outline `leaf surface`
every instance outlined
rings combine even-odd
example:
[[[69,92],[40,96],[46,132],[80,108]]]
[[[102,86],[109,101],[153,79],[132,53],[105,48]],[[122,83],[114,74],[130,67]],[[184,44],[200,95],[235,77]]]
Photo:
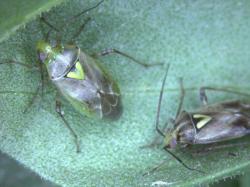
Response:
[[[40,75],[36,68],[30,69],[14,64],[5,64],[0,67],[0,149],[36,172],[41,176],[63,186],[140,186],[146,186],[162,183],[172,186],[192,186],[212,182],[219,179],[242,173],[244,169],[249,168],[249,146],[232,148],[211,153],[201,157],[193,157],[188,153],[175,152],[184,162],[195,168],[203,170],[205,174],[188,171],[163,150],[155,148],[149,149],[139,148],[151,142],[156,135],[154,124],[158,100],[162,79],[165,72],[164,67],[143,68],[120,56],[111,55],[100,60],[120,86],[124,108],[124,113],[118,121],[112,122],[104,122],[97,119],[91,119],[81,115],[65,101],[63,109],[67,120],[80,137],[82,152],[77,155],[72,137],[54,110],[56,91],[55,87],[47,80],[43,97],[41,93],[27,113],[23,113],[39,83]],[[189,112],[201,106],[198,95],[198,88],[202,86],[231,87],[237,90],[244,91],[249,90],[249,85],[250,33],[250,2],[246,0],[239,2],[234,0],[222,1],[146,1],[142,0],[136,1],[105,1],[97,8],[80,17],[69,26],[65,23],[66,19],[98,3],[91,1],[78,1],[74,0],[55,8],[44,14],[47,20],[62,31],[62,41],[67,42],[88,16],[92,18],[76,41],[77,45],[89,54],[100,51],[106,48],[115,48],[128,53],[136,58],[149,63],[163,62],[171,64],[163,99],[160,123],[164,124],[170,117],[174,117],[179,99],[179,90],[178,77],[183,77],[186,90],[187,90],[184,107]],[[17,26],[27,22],[17,18],[11,23],[1,23],[1,38],[6,38],[6,33],[15,32],[10,38],[1,42],[0,49],[1,62],[12,60],[32,65],[37,68],[36,43],[48,31],[48,27],[37,20],[27,23],[25,28],[16,30]],[[209,93],[209,102],[213,103],[238,98],[226,93]],[[155,172],[146,176],[142,175],[164,160],[166,161],[163,166]],[[56,35],[53,31],[49,38],[56,39]],[[44,10],[42,5],[37,4],[38,10]],[[237,156],[229,156],[232,151]],[[9,13],[1,12],[8,17]]]

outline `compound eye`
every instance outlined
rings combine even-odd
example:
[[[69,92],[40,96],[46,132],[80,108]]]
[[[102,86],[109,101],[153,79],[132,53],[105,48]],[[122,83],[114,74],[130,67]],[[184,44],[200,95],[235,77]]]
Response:
[[[43,64],[46,59],[47,57],[47,54],[42,52],[38,52],[39,59]]]
[[[178,145],[177,144],[176,138],[172,138],[172,139],[169,144],[169,148],[174,148]]]
[[[84,79],[84,72],[82,67],[79,61],[77,61],[74,66],[73,66],[69,72],[66,76],[66,77],[75,79],[82,80]]]

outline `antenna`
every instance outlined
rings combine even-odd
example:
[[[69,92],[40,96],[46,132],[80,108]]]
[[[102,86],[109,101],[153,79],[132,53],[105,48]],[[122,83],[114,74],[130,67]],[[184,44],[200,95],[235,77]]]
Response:
[[[43,14],[40,18],[40,20],[44,23],[50,28],[49,33],[52,29],[53,30],[60,34],[59,35],[58,37],[61,38],[61,33],[62,27],[66,27],[71,24],[74,20],[87,12],[98,7],[98,6],[104,2],[104,0],[102,0],[95,5],[87,9],[86,9],[79,13],[65,20],[66,26],[65,25],[65,24],[58,28],[56,27],[47,20],[44,16]],[[90,17],[88,17],[85,21],[80,27],[75,34],[74,34],[72,39],[74,39],[79,36],[79,35],[84,28],[87,22],[88,23],[90,21]]]
[[[91,10],[95,9],[96,8],[105,1],[103,0],[102,0],[95,5],[91,7],[86,9],[79,13],[71,17],[66,20],[67,24],[69,22],[73,22],[71,21],[77,18]]]
[[[157,110],[156,119],[155,126],[156,124],[156,130],[161,136],[165,137],[165,135],[163,131],[159,128],[159,117],[161,108],[161,104],[162,100],[163,92],[164,89],[167,76],[170,65],[171,64],[168,64],[166,70],[166,72],[163,79],[162,84],[162,85],[159,98]]]
[[[165,137],[165,135],[163,131],[159,128],[159,118],[161,107],[161,105],[163,94],[164,89],[167,76],[170,65],[169,63],[166,69],[166,72],[164,76],[161,89],[158,103],[156,119],[156,129],[159,134],[164,137]],[[181,164],[186,168],[189,170],[196,171],[202,173],[206,173],[202,171],[197,169],[192,168],[187,165],[177,156],[172,152],[165,146],[164,149],[166,151],[173,157]],[[184,92],[185,94],[183,87],[182,79],[180,79],[181,91],[182,91],[181,98],[182,100],[178,107],[177,116],[179,115],[183,102]]]

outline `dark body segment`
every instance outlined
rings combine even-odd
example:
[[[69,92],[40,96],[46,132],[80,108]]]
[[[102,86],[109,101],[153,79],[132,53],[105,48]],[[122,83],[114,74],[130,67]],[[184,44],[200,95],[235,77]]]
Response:
[[[188,144],[207,144],[229,140],[241,137],[250,134],[250,104],[238,101],[231,101],[207,106],[198,111],[199,112],[188,113],[184,111],[182,113],[177,124],[179,124],[176,128],[178,136],[176,141],[183,145]],[[197,125],[203,120],[205,120],[206,117],[196,119],[194,115],[207,116],[208,121],[201,126]]]

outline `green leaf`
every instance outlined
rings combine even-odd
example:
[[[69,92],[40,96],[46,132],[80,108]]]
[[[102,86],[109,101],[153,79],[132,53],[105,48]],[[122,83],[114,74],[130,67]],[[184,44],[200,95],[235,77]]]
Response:
[[[35,16],[41,14],[41,12],[46,11],[62,2],[64,0],[53,0],[49,1],[43,0],[35,0],[27,2],[28,1],[12,0],[10,1],[0,1],[0,42],[6,39],[19,28],[24,25],[28,22],[35,18]]]
[[[118,121],[110,123],[88,118],[79,114],[65,100],[64,107],[65,117],[80,137],[82,152],[77,155],[72,137],[54,110],[54,104],[56,92],[55,87],[48,81],[45,87],[44,97],[39,96],[26,114],[22,112],[30,101],[38,85],[40,77],[39,72],[35,69],[31,70],[15,64],[7,65],[1,65],[0,74],[0,139],[0,149],[36,172],[42,177],[64,186],[148,186],[158,183],[163,183],[173,186],[193,186],[210,183],[216,180],[242,173],[244,169],[249,168],[249,147],[234,147],[205,155],[201,157],[193,157],[188,153],[175,152],[186,163],[192,167],[205,171],[205,175],[187,170],[163,150],[155,148],[149,149],[139,148],[151,142],[156,135],[154,124],[159,93],[165,68],[157,67],[145,69],[120,56],[111,56],[101,59],[102,63],[118,82],[123,96],[124,113]],[[249,16],[250,2],[246,0],[240,2],[235,0],[221,1],[147,1],[143,0],[135,1],[106,1],[96,8],[75,21],[71,26],[66,28],[64,21],[68,18],[94,5],[97,1],[78,1],[74,0],[53,9],[44,16],[55,26],[63,30],[63,42],[67,41],[89,15],[92,20],[77,39],[77,45],[87,53],[98,52],[106,48],[115,48],[128,53],[138,59],[151,63],[162,62],[171,64],[162,105],[161,121],[163,125],[170,117],[174,117],[179,99],[179,90],[178,77],[183,77],[185,86],[187,90],[184,109],[188,111],[194,110],[200,106],[198,91],[199,86],[233,87],[238,90],[245,91],[249,90],[249,75],[248,70],[250,53],[250,25]],[[0,44],[1,61],[13,60],[24,63],[37,65],[35,46],[37,41],[43,37],[42,31],[49,30],[44,24],[43,28],[37,19],[27,24],[25,29],[21,29],[8,39]],[[225,93],[209,93],[209,102],[213,103],[238,97]],[[166,160],[163,166],[154,173],[144,176],[142,175],[164,160]],[[51,33],[51,38],[56,39],[55,33]],[[232,152],[237,156],[230,156]]]

